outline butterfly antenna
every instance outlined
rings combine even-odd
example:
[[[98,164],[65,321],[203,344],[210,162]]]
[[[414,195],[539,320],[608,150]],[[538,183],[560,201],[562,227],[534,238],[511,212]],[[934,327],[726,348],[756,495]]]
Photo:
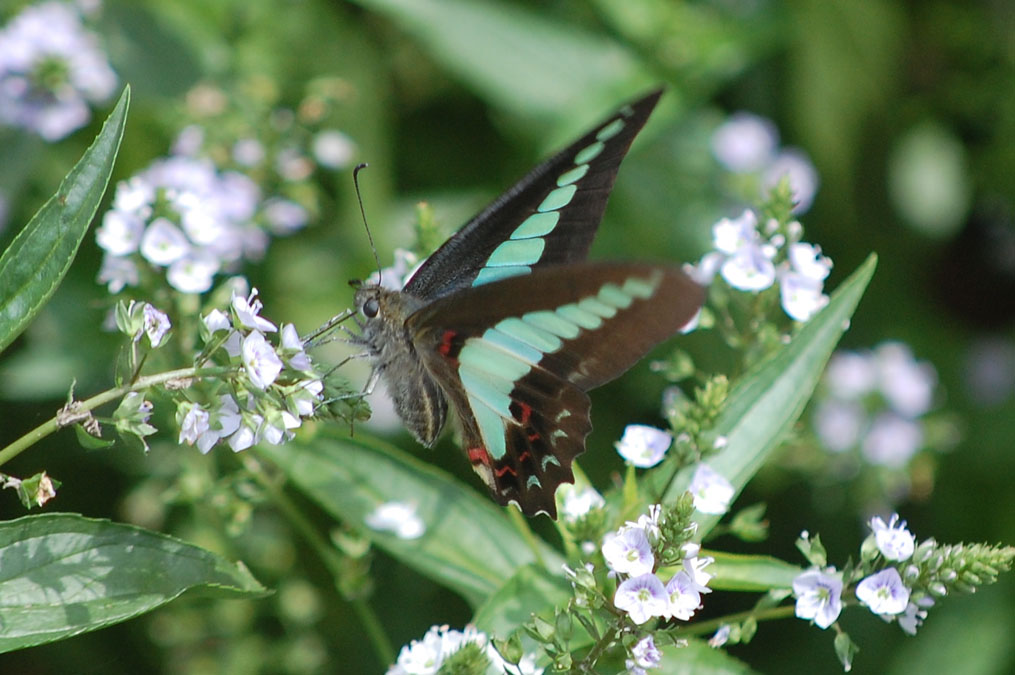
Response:
[[[354,168],[353,175],[355,190],[361,214],[362,219],[373,255],[377,266],[378,276],[378,285],[380,282],[382,274],[382,269],[372,235],[367,222],[363,201],[359,185],[358,178],[360,171],[368,167],[368,163],[360,163]]]

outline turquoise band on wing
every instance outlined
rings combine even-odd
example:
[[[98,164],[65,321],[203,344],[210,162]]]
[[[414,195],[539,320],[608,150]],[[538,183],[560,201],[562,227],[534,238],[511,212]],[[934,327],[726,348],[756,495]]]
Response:
[[[571,204],[579,188],[578,184],[590,171],[590,162],[603,152],[606,142],[618,135],[627,126],[627,118],[634,112],[628,109],[598,130],[594,141],[576,153],[573,167],[566,170],[557,178],[556,187],[545,196],[534,213],[521,222],[508,238],[493,251],[489,259],[473,281],[472,285],[477,286],[513,276],[530,273],[532,266],[538,263],[545,247],[528,244],[520,247],[519,242],[546,242],[543,238],[553,232],[559,221],[561,210]]]

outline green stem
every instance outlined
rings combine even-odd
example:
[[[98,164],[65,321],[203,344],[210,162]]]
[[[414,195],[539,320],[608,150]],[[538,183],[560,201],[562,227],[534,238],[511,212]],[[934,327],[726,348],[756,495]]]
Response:
[[[788,618],[794,616],[795,610],[795,605],[784,605],[762,610],[748,610],[707,621],[699,622],[678,627],[668,632],[671,636],[678,637],[693,635],[705,635],[713,633],[724,624],[735,624],[752,617],[759,621],[763,621]]]
[[[76,412],[89,412],[100,406],[120,398],[132,391],[141,391],[177,379],[199,378],[215,375],[224,375],[236,369],[232,367],[196,368],[190,367],[142,377],[129,384],[105,391],[79,403]],[[66,425],[61,423],[58,416],[43,423],[0,450],[0,466],[19,455],[23,451]]]
[[[324,537],[274,480],[267,475],[260,461],[248,455],[245,458],[244,466],[248,472],[265,490],[276,506],[319,557],[333,578],[335,588],[343,599],[352,605],[366,632],[376,655],[382,664],[391,664],[395,662],[395,651],[374,610],[363,598],[347,597],[341,593],[339,582],[342,575],[343,561],[341,555]]]

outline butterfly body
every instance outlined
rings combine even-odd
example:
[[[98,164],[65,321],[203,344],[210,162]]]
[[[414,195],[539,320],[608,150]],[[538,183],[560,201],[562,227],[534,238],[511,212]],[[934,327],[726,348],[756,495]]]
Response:
[[[357,289],[355,302],[361,313],[362,338],[404,424],[422,444],[430,446],[438,439],[449,410],[453,410],[466,455],[499,503],[515,502],[529,516],[543,511],[555,518],[554,492],[561,482],[573,482],[572,460],[583,451],[591,426],[587,391],[621,375],[654,346],[688,324],[701,306],[704,291],[675,267],[634,263],[592,263],[585,260],[613,184],[619,163],[660,96],[658,91],[624,108],[564,150],[540,165],[458,231],[421,266],[400,292],[367,284]]]

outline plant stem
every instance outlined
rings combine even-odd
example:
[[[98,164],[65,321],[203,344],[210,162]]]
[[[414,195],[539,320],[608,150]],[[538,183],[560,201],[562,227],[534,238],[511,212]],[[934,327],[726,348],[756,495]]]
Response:
[[[783,605],[761,610],[752,609],[703,622],[681,626],[668,633],[676,638],[689,635],[705,635],[713,633],[723,625],[737,623],[752,617],[758,621],[774,620],[792,617],[795,612],[795,605]]]
[[[383,665],[395,663],[395,651],[372,607],[362,597],[348,597],[341,592],[339,582],[342,575],[343,562],[340,554],[321,534],[305,515],[281,488],[279,484],[267,475],[260,461],[247,454],[244,463],[245,469],[264,489],[275,505],[316,553],[332,576],[335,587],[342,599],[352,605],[366,632],[377,657]]]
[[[76,412],[88,412],[100,406],[115,400],[132,391],[141,391],[177,379],[200,378],[212,375],[224,375],[236,369],[231,367],[197,368],[189,367],[138,378],[132,383],[108,390],[78,403]],[[56,416],[43,423],[0,450],[0,466],[17,456],[22,452],[44,438],[64,427]]]

